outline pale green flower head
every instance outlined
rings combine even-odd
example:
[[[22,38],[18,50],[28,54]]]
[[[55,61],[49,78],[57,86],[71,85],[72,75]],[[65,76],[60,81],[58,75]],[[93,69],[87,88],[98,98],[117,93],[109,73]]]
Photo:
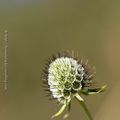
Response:
[[[58,58],[49,65],[48,74],[48,83],[50,87],[50,91],[52,92],[53,97],[58,99],[58,101],[63,102],[65,101],[63,100],[67,100],[70,101],[72,97],[72,94],[77,92],[81,89],[82,85],[83,76],[85,73],[84,74],[84,69],[81,64],[78,63],[75,59],[66,57],[60,57],[62,58]]]
[[[81,98],[81,94],[87,95],[96,94],[102,92],[106,87],[106,85],[103,86],[99,88],[92,88],[92,80],[94,76],[95,72],[93,68],[92,69],[88,63],[88,60],[84,59],[78,59],[78,57],[73,51],[72,53],[68,52],[63,52],[61,53],[56,54],[58,55],[53,55],[49,60],[44,70],[43,71],[43,77],[45,85],[45,87],[44,85],[46,91],[49,92],[52,98],[58,100],[56,101],[63,105],[62,106],[60,110],[54,115],[51,117],[53,118],[58,116],[63,112],[66,107],[68,107],[68,112],[69,113],[65,114],[64,118],[68,117],[71,107],[71,102],[73,98],[76,98],[84,109],[87,115],[89,120],[93,120],[93,119],[89,111],[86,106],[82,97]]]

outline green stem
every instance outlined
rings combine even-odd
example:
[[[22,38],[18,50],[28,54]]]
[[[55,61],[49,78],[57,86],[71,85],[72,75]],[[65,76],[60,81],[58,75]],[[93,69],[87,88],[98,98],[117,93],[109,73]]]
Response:
[[[78,101],[81,105],[87,115],[89,120],[93,120],[93,119],[87,107],[84,102],[84,101],[80,95],[78,94],[75,95],[75,96]]]

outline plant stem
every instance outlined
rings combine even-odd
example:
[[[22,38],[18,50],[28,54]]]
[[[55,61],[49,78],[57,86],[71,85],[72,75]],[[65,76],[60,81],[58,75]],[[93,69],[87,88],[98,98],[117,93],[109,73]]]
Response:
[[[93,119],[85,103],[84,102],[84,101],[80,95],[78,94],[76,94],[75,97],[81,105],[87,115],[89,120],[93,120]]]

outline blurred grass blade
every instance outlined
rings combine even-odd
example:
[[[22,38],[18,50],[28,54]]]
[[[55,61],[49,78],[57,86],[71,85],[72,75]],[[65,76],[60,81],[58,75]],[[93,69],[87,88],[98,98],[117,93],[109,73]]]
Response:
[[[66,104],[64,104],[58,112],[54,115],[51,117],[53,118],[57,117],[62,114],[66,107]]]
[[[76,94],[75,97],[78,101],[84,110],[87,115],[89,120],[93,120],[93,119],[87,107],[84,102],[84,101],[79,94]]]

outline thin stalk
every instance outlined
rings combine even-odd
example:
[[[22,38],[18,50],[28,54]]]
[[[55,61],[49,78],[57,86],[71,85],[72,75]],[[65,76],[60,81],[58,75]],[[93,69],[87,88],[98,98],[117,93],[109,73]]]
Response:
[[[78,101],[84,110],[87,115],[89,120],[93,120],[92,116],[89,111],[85,103],[84,102],[84,101],[80,95],[78,94],[76,94],[75,97]]]

